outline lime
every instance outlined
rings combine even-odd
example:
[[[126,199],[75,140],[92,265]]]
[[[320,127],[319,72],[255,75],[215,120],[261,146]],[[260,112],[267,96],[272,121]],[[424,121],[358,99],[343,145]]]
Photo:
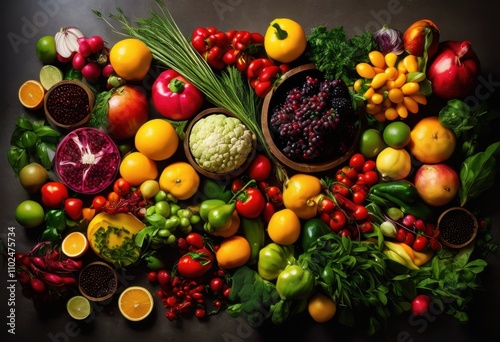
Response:
[[[43,207],[37,202],[32,200],[25,200],[19,204],[16,208],[15,213],[15,217],[16,221],[26,228],[32,228],[37,226],[44,222],[44,217],[45,215]]]
[[[46,65],[41,68],[39,78],[40,76],[40,82],[44,88],[46,90],[50,89],[52,86],[59,82],[63,80],[63,73],[60,69],[55,66],[51,65]]]
[[[82,320],[86,318],[90,315],[91,310],[91,306],[89,300],[82,296],[76,295],[69,299],[66,306],[68,312],[71,317],[77,320]]]
[[[401,121],[392,122],[386,126],[383,132],[383,139],[386,144],[390,147],[397,148],[403,148],[409,143],[411,135],[410,136],[411,131],[410,127],[405,123]]]
[[[386,147],[381,134],[379,131],[373,128],[369,128],[363,132],[360,140],[360,144],[359,148],[361,153],[363,154],[365,158],[372,159],[374,158]]]
[[[43,63],[48,64],[55,62],[57,56],[55,40],[54,36],[42,36],[38,41],[35,48],[36,54],[37,56]]]

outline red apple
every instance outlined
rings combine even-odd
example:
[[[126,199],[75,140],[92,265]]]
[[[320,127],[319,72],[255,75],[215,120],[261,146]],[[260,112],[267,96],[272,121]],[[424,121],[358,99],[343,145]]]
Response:
[[[457,194],[459,189],[459,177],[456,171],[448,165],[443,163],[437,164],[425,164],[420,167],[415,174],[414,183],[420,197],[427,205],[436,207],[445,205],[451,202]]]
[[[109,123],[107,129],[109,134],[114,138],[120,140],[127,139],[133,137],[141,126],[148,120],[149,114],[149,106],[147,97],[145,91],[137,86],[125,85],[114,90],[112,95],[108,102],[109,107],[108,112],[108,119]]]
[[[404,48],[407,52],[411,54],[419,57],[423,56],[426,36],[429,32],[429,39],[432,39],[427,51],[428,58],[431,58],[436,52],[438,48],[439,40],[440,36],[440,32],[438,28],[433,21],[427,19],[423,19],[415,22],[407,28],[403,35]]]
[[[445,41],[440,44],[435,57],[429,67],[427,73],[427,77],[432,83],[432,89],[434,94],[439,97],[446,100],[457,99],[463,98],[473,93],[475,87],[477,83],[477,79],[480,73],[480,62],[469,41]]]

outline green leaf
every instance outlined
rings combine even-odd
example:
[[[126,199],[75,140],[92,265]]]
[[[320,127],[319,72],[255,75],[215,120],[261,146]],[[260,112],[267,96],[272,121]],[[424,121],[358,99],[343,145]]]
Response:
[[[487,263],[485,260],[479,259],[475,259],[467,264],[465,267],[470,271],[476,274],[478,274],[482,272],[487,265]]]
[[[43,141],[38,140],[36,144],[36,149],[38,157],[39,158],[42,165],[47,169],[51,167],[52,161],[49,156],[47,146]]]
[[[109,91],[105,91],[98,93],[95,98],[95,104],[91,114],[91,118],[88,123],[90,127],[99,128],[107,128],[108,124],[108,115],[109,107],[108,102],[112,95],[114,91],[110,90]]]
[[[20,128],[24,130],[33,130],[33,125],[29,118],[25,115],[23,115],[16,120],[16,127]]]

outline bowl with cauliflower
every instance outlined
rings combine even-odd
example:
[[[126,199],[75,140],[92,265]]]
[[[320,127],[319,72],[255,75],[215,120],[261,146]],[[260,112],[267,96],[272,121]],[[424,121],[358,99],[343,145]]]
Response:
[[[256,144],[257,140],[255,134],[242,123],[241,121],[228,111],[222,108],[209,108],[198,114],[189,124],[186,131],[186,137],[184,140],[184,147],[186,156],[191,165],[200,173],[205,176],[214,179],[219,179],[229,177],[235,177],[241,174],[250,164],[256,153]]]

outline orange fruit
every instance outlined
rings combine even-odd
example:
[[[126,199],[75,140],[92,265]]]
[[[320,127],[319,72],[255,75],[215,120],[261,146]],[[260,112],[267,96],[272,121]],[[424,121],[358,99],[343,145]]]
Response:
[[[180,200],[185,200],[190,198],[197,193],[200,183],[200,177],[192,165],[186,162],[174,162],[174,163],[167,165],[162,172],[159,179],[160,189]]]
[[[453,154],[456,144],[456,138],[454,132],[442,125],[437,116],[432,116],[421,119],[412,129],[408,146],[410,153],[417,159],[423,163],[434,164],[443,162],[449,158]]]
[[[285,245],[290,245],[296,242],[300,235],[301,229],[301,225],[300,220],[296,213],[290,209],[286,208],[278,211],[273,214],[268,224],[268,234],[272,241],[278,244]]]
[[[318,292],[311,296],[308,301],[308,311],[313,320],[319,323],[323,323],[328,321],[333,318],[336,312],[336,305],[334,301],[329,297],[323,294]]]
[[[216,258],[218,263],[221,268],[226,269],[232,269],[243,266],[250,259],[251,253],[251,247],[248,241],[242,236],[238,235],[234,235],[224,239],[220,244],[220,246],[216,253]]]
[[[130,81],[138,81],[144,79],[148,72],[152,61],[152,54],[147,45],[138,39],[132,38],[128,38],[119,41],[112,46],[109,54],[110,62],[116,74],[125,80]]]
[[[119,297],[118,302],[118,307],[122,315],[127,319],[131,321],[138,321],[142,320],[148,316],[151,312],[153,308],[154,303],[153,298],[151,294],[146,288],[139,286],[130,286],[123,291]]]
[[[89,246],[87,238],[82,232],[74,231],[66,236],[63,240],[61,246],[62,251],[67,257],[76,258],[83,256],[87,250]]]
[[[158,175],[158,170],[156,162],[143,154],[139,152],[133,152],[126,155],[121,161],[119,170],[121,177],[125,179],[131,186],[138,186],[147,180],[152,179],[156,179]]]
[[[135,148],[149,158],[158,161],[167,159],[175,153],[179,144],[179,138],[172,124],[163,119],[154,119],[146,122],[137,130],[135,137]]]
[[[37,81],[33,80],[28,80],[21,85],[18,92],[18,96],[20,101],[23,106],[29,109],[35,109],[33,110],[39,109],[43,106],[44,100],[45,90],[41,83]]]

